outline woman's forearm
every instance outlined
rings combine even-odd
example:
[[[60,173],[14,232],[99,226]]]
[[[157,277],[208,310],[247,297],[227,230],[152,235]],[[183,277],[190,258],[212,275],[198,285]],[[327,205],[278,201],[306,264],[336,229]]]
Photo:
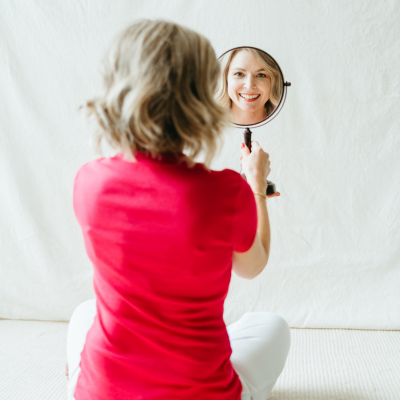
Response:
[[[266,253],[267,259],[269,258],[271,237],[269,217],[266,202],[263,197],[258,195],[254,195],[256,203],[258,220],[257,227],[257,232],[262,243],[264,249]]]

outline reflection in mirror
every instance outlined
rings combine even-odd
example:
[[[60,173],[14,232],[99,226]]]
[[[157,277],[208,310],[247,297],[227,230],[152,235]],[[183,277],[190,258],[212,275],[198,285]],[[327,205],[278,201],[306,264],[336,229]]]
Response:
[[[274,60],[265,52],[261,50],[247,47],[230,50],[219,58],[221,66],[221,79],[216,97],[217,102],[226,107],[230,108],[232,120],[235,124],[250,126],[266,120],[273,112],[278,105],[283,94],[283,78],[279,68]]]

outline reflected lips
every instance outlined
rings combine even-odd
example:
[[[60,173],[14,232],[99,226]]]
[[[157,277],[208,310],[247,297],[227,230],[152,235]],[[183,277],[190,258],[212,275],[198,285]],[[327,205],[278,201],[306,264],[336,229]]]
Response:
[[[257,97],[252,99],[248,99],[242,96],[242,95],[240,92],[239,95],[244,101],[249,102],[253,102],[257,100],[258,100],[258,99],[260,96],[260,94],[257,95]],[[243,94],[243,95],[252,96],[254,95],[251,94]]]

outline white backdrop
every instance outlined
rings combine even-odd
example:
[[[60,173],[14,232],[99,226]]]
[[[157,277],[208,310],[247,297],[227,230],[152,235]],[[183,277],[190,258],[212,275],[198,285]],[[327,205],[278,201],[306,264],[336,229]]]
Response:
[[[378,329],[400,329],[400,174],[399,141],[400,1],[236,1],[100,1],[94,0],[65,2],[8,0],[0,2],[0,318],[68,321],[77,304],[93,297],[92,266],[86,255],[80,230],[72,209],[72,186],[75,173],[82,164],[98,156],[91,147],[91,132],[77,112],[77,107],[100,92],[99,64],[107,46],[116,33],[138,18],[161,18],[179,22],[209,37],[218,55],[232,47],[246,45],[259,47],[270,53],[280,64],[286,80],[292,83],[285,106],[275,121],[253,131],[253,136],[270,155],[272,172],[268,178],[276,183],[281,196],[268,202],[273,241],[268,267],[255,280],[247,281],[233,275],[224,315],[227,325],[247,311],[272,311],[284,317],[291,327]],[[232,129],[226,132],[224,147],[213,165],[214,169],[230,168],[239,171],[239,145],[243,138],[241,130]]]

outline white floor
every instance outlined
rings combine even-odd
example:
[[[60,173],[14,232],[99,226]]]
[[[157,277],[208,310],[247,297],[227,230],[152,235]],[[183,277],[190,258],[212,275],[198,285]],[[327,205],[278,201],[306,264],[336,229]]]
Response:
[[[269,400],[400,400],[400,331],[380,331],[321,329],[292,329],[292,345],[284,371],[278,380]],[[57,322],[0,320],[0,400],[66,400],[66,378],[63,373],[66,360],[66,338],[68,323]]]

